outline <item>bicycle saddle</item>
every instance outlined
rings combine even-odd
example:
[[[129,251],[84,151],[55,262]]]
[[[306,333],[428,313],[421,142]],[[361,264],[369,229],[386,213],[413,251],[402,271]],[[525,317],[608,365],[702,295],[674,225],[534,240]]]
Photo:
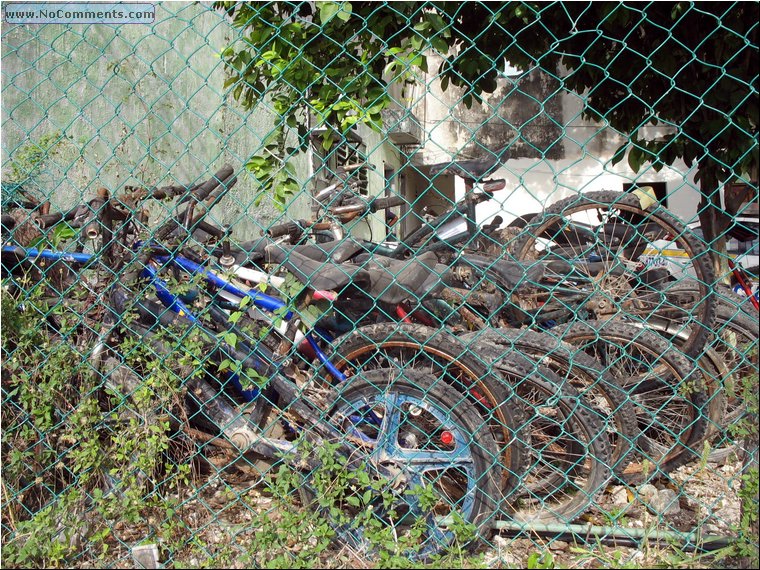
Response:
[[[545,267],[541,264],[534,264],[528,265],[518,262],[507,261],[503,259],[495,259],[491,257],[468,253],[463,255],[459,258],[459,262],[469,265],[488,274],[494,275],[498,277],[501,285],[508,291],[516,290],[523,286],[538,283],[544,275],[545,271]]]
[[[432,252],[427,252],[405,260],[399,260],[368,254],[357,256],[355,262],[369,273],[371,283],[368,292],[371,297],[381,302],[396,305],[403,301],[420,299],[442,284],[440,276],[448,271],[448,267],[438,263],[437,256]]]
[[[335,240],[327,242],[317,243],[311,243],[293,246],[293,250],[311,259],[318,261],[325,261],[329,260],[335,263],[341,263],[351,260],[356,254],[367,250],[364,245],[350,236],[340,240]]]
[[[302,283],[315,290],[330,290],[339,292],[352,283],[363,290],[370,286],[370,275],[362,268],[349,263],[344,264],[311,259],[292,248],[272,243],[266,243],[266,240],[261,240],[256,246],[257,251],[263,254],[263,258],[266,263],[276,263],[282,265]]]
[[[500,165],[508,159],[508,150],[511,145],[507,145],[502,148],[495,151],[489,151],[489,155],[485,158],[452,162],[447,162],[435,164],[430,167],[430,178],[440,174],[449,174],[458,176],[476,182],[496,171]]]

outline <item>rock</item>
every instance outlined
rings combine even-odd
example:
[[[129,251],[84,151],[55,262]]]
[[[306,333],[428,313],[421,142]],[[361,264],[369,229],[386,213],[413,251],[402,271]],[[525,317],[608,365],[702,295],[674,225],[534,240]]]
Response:
[[[647,508],[651,512],[656,515],[672,515],[681,511],[677,493],[671,489],[665,489],[659,490],[651,484],[644,484],[638,490],[638,496],[641,501]]]
[[[616,506],[625,506],[629,504],[628,491],[626,487],[622,486],[617,486],[612,489],[611,496],[612,504]]]
[[[142,545],[137,545],[132,547],[132,556],[135,563],[135,568],[152,569],[159,568],[159,559],[158,548],[156,544],[144,544]]]
[[[681,511],[678,494],[671,489],[667,488],[661,490],[658,492],[656,501],[652,506],[656,509],[658,513],[666,515],[671,515],[679,513]]]
[[[656,496],[658,492],[657,488],[653,485],[649,484],[644,484],[637,490],[638,497],[642,502],[646,503],[650,503],[652,499]]]
[[[494,538],[494,549],[485,557],[486,567],[490,567],[497,564],[500,567],[520,567],[520,558],[515,554],[513,546],[514,540],[507,539],[497,534]]]

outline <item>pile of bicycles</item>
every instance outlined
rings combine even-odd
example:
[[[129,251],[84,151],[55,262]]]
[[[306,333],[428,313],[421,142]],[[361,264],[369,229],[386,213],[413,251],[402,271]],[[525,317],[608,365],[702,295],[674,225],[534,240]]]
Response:
[[[452,520],[464,521],[485,537],[500,517],[528,523],[570,522],[590,510],[611,481],[634,485],[700,458],[704,442],[723,443],[725,427],[743,414],[742,402],[725,389],[733,376],[756,365],[756,357],[712,331],[726,331],[757,348],[756,323],[750,313],[731,314],[715,290],[715,278],[707,251],[683,223],[650,200],[645,190],[636,194],[588,193],[553,205],[510,238],[467,224],[475,201],[488,199],[505,182],[469,178],[467,199],[401,241],[374,243],[344,235],[345,222],[403,204],[401,197],[369,199],[348,192],[340,180],[317,195],[314,219],[277,224],[252,241],[240,241],[206,215],[238,180],[227,165],[208,180],[190,187],[126,188],[116,196],[104,191],[67,212],[50,214],[38,204],[22,203],[3,217],[2,277],[19,311],[28,310],[30,281],[52,304],[80,314],[92,347],[88,352],[104,386],[130,397],[150,370],[129,368],[128,352],[140,345],[181,378],[179,393],[185,412],[172,428],[228,454],[230,463],[285,464],[302,475],[302,501],[334,521],[338,538],[360,550],[368,548],[365,526],[347,523],[370,509],[375,522],[393,528],[397,535],[418,532],[427,557],[456,540]],[[322,505],[314,484],[324,460],[316,451],[329,446],[355,476],[354,493],[335,505]],[[665,274],[645,261],[662,242],[676,242],[685,253],[683,275]],[[40,312],[41,326],[56,334],[56,311]],[[593,214],[596,224],[578,225],[572,216]],[[149,211],[170,212],[158,223],[151,222]],[[189,362],[183,355],[191,343],[195,351]],[[148,202],[166,202],[172,205],[151,209]],[[71,292],[85,290],[84,302]]]

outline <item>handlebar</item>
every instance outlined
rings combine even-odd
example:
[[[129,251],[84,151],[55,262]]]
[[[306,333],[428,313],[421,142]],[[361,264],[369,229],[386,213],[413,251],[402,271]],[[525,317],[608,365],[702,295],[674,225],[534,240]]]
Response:
[[[269,227],[264,233],[269,237],[274,238],[282,237],[288,235],[292,237],[299,237],[303,234],[305,227],[309,225],[306,220],[299,220],[295,221],[291,221]]]
[[[124,192],[137,196],[141,199],[154,199],[159,200],[170,199],[179,196],[184,196],[177,204],[181,204],[187,201],[190,196],[194,196],[199,200],[205,199],[219,184],[227,181],[233,171],[231,165],[225,165],[208,180],[202,184],[197,184],[193,186],[175,185],[171,185],[147,188],[138,186],[125,186]],[[227,188],[231,187],[237,180],[226,183]]]
[[[197,187],[193,194],[198,201],[204,201],[215,189],[221,185],[225,187],[225,191],[229,189],[236,181],[236,177],[233,181],[228,181],[234,173],[232,166],[225,164],[221,169],[214,174],[214,176],[204,183]]]
[[[89,208],[83,208],[83,211],[75,216],[72,224],[73,226],[80,225],[85,236],[90,239],[94,239],[100,236],[103,226],[107,224],[111,224],[104,219],[110,220],[110,215],[108,211],[111,207],[108,203],[109,197],[108,191],[104,188],[99,188],[97,192],[97,197],[89,202]]]
[[[330,214],[342,222],[350,221],[359,216],[402,205],[407,204],[406,200],[400,196],[392,196],[385,198],[377,198],[368,202],[360,201],[351,204],[334,207],[327,209]],[[271,238],[289,236],[292,241],[300,239],[307,230],[331,230],[331,222],[325,222],[309,221],[301,219],[274,225],[260,233]]]
[[[169,220],[154,233],[156,239],[163,240],[181,227],[183,227],[190,233],[199,227],[209,208],[216,204],[237,181],[232,166],[225,165],[208,180],[189,191],[179,202],[178,205],[187,202],[185,208],[175,216]],[[196,204],[201,204],[205,206],[200,213],[196,214],[195,209]]]
[[[362,215],[368,213],[373,213],[377,211],[403,205],[407,203],[405,199],[400,196],[393,196],[386,198],[377,198],[369,202],[359,201],[351,204],[335,207],[328,210],[331,214],[341,219],[341,221],[349,221],[358,215]]]
[[[388,209],[394,207],[401,206],[407,204],[406,200],[400,196],[392,196],[385,198],[377,198],[370,203],[370,207],[372,212],[380,210]]]

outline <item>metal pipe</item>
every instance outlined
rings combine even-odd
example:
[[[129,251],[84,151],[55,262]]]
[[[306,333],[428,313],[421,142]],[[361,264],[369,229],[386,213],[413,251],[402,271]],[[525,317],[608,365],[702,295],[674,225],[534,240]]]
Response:
[[[579,537],[585,540],[592,536],[595,540],[606,541],[618,539],[633,541],[639,541],[644,539],[671,542],[676,541],[686,546],[690,545],[694,548],[698,547],[703,550],[715,550],[729,546],[736,542],[737,538],[732,536],[716,535],[704,535],[698,532],[684,533],[652,529],[612,527],[608,526],[531,522],[525,523],[509,520],[500,520],[493,523],[494,528],[500,531],[535,533],[554,536],[568,536]]]

